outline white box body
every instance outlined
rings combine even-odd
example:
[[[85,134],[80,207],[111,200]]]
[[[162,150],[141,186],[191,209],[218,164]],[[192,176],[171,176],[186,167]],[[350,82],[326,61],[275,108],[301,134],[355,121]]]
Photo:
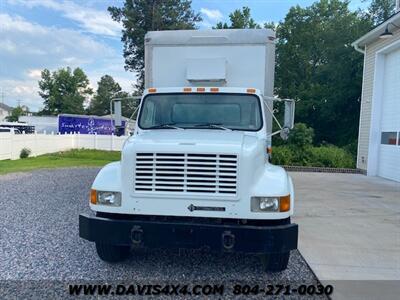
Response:
[[[147,32],[145,40],[145,87],[167,87],[204,86],[254,88],[258,89],[266,96],[272,96],[273,92],[275,57],[275,32],[268,29],[239,29],[227,29],[225,30],[196,30],[174,31],[161,31]]]

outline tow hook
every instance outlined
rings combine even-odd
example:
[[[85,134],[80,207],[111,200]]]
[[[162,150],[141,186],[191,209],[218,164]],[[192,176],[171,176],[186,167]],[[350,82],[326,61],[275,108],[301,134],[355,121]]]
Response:
[[[235,241],[235,235],[234,235],[229,231],[224,231],[224,233],[222,235],[222,242],[223,246],[226,250],[230,250],[234,247]]]
[[[133,243],[137,245],[142,243],[143,235],[143,231],[140,226],[136,225],[132,228],[131,233],[131,239]]]

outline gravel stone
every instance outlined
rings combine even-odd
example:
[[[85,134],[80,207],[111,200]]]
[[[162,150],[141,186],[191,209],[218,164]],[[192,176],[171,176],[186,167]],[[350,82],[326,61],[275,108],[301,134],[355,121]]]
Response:
[[[78,237],[78,214],[83,213],[92,214],[88,204],[90,186],[99,170],[98,168],[68,168],[70,169],[41,170],[24,173],[17,173],[0,176],[1,205],[0,216],[0,293],[2,297],[11,290],[4,283],[26,284],[33,283],[45,286],[56,282],[66,284],[85,281],[108,282],[118,281],[153,284],[176,282],[190,284],[194,282],[218,283],[229,282],[239,283],[243,282],[265,284],[266,282],[307,284],[318,283],[316,278],[298,251],[292,251],[288,269],[282,272],[272,274],[263,272],[258,257],[241,254],[216,254],[203,251],[186,250],[182,251],[164,250],[151,250],[134,252],[128,261],[115,264],[109,264],[100,260],[97,255],[94,244]]]

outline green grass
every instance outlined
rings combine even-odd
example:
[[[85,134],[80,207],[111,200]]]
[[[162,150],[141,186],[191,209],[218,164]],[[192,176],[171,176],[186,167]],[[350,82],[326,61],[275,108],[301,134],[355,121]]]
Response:
[[[15,172],[28,171],[36,169],[50,169],[55,168],[78,167],[88,167],[103,166],[107,163],[120,160],[120,151],[108,151],[94,150],[77,149],[68,151],[49,154],[28,158],[16,160],[0,160],[0,174],[3,174]]]

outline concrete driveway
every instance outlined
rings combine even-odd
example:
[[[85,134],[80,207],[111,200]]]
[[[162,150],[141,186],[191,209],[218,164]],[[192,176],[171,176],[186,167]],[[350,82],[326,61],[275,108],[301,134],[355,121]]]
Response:
[[[320,280],[400,280],[400,183],[379,178],[353,174],[305,173],[292,172],[291,175],[294,181],[297,201],[295,208],[295,214],[294,221],[299,224],[300,233],[299,240],[299,250]]]

